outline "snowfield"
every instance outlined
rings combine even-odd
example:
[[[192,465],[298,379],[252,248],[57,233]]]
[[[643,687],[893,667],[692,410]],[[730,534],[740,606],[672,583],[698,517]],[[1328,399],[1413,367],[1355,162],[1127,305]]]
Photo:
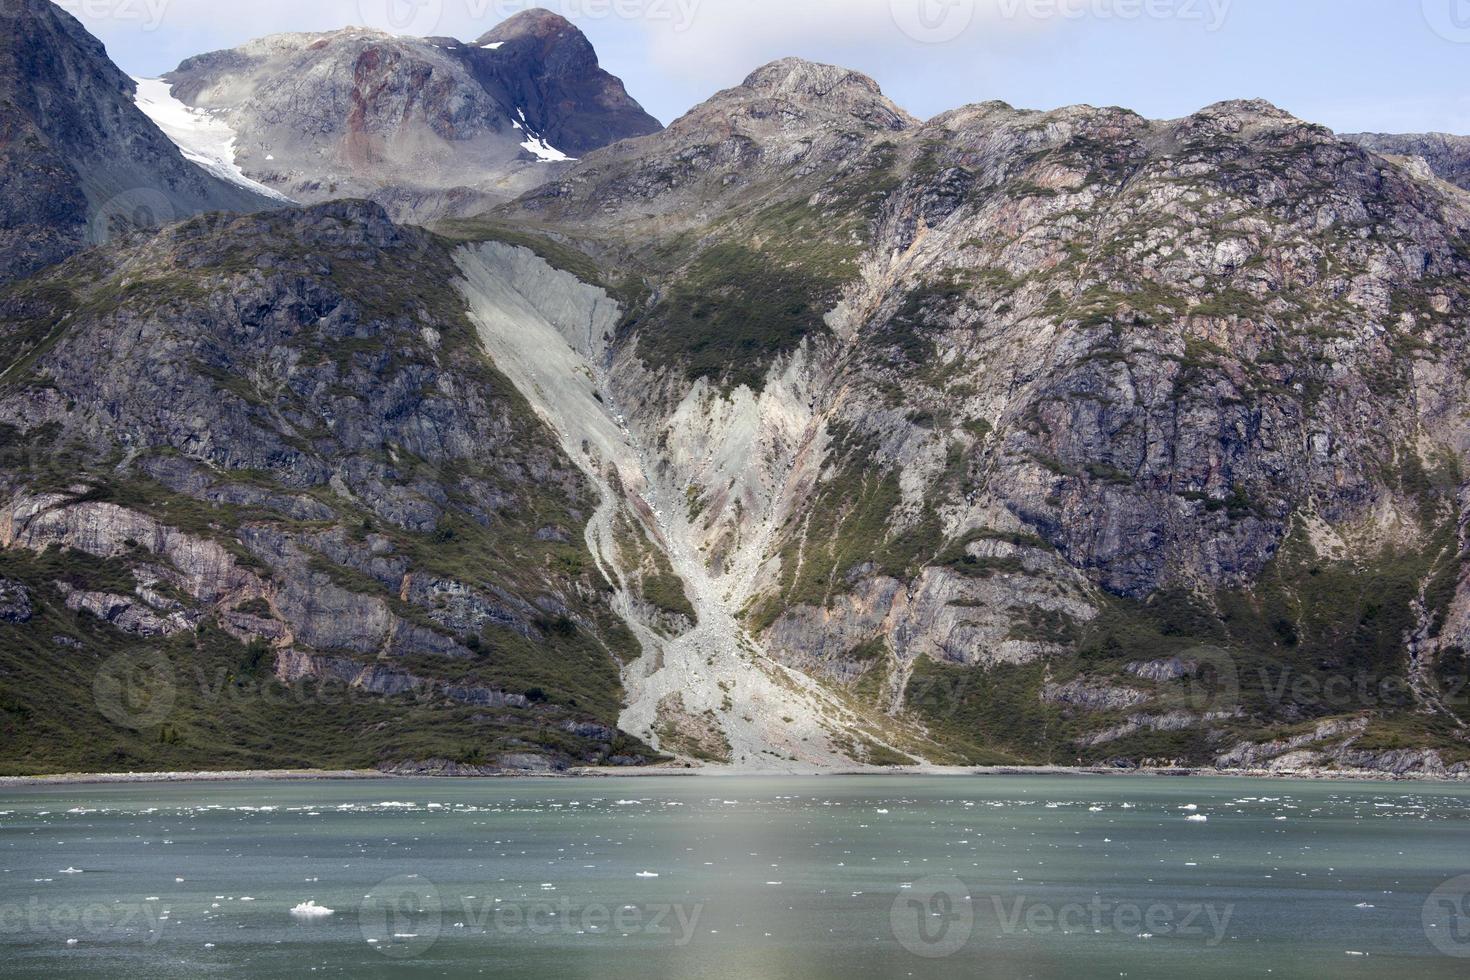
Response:
[[[289,198],[269,187],[247,177],[235,161],[236,132],[218,114],[188,106],[173,96],[171,84],[161,79],[134,78],[137,85],[135,103],[181,151],[186,158],[217,177],[285,203],[292,203]]]

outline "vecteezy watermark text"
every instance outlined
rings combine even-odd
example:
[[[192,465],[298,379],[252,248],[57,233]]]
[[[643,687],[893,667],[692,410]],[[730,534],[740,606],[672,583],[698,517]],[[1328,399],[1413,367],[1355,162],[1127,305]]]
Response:
[[[961,880],[952,877],[931,877],[900,890],[890,910],[891,933],[907,951],[929,960],[956,955],[970,943],[978,921],[984,920],[1004,935],[1054,936],[1111,934],[1196,940],[1211,949],[1225,942],[1235,910],[1233,904],[1117,900],[1096,896],[1087,901],[1055,903],[1022,896],[972,892]]]
[[[457,936],[540,937],[558,935],[656,936],[681,949],[691,943],[704,909],[703,904],[626,904],[576,903],[568,896],[535,900],[505,900],[489,896],[467,895],[446,899],[431,880],[410,874],[389,879],[373,887],[359,907],[359,928],[366,942],[389,959],[409,959],[427,953],[447,931]]]
[[[0,903],[0,937],[22,938],[31,941],[54,939],[61,941],[140,942],[149,946],[159,941],[169,920],[167,910],[158,901],[78,904],[52,901],[33,896],[22,902]]]
[[[458,24],[465,17],[473,24],[490,25],[499,23],[525,11],[538,8],[550,11],[578,23],[613,19],[667,24],[676,33],[687,31],[692,25],[703,0],[358,0],[359,19],[362,25],[400,35],[432,36],[446,24]],[[168,0],[151,0],[156,3]]]
[[[136,24],[144,31],[156,31],[162,24],[172,0],[55,0],[57,5],[85,22],[95,22],[109,20],[126,22]]]
[[[969,31],[983,8],[991,20],[1045,23],[1049,21],[1090,19],[1104,21],[1170,20],[1199,23],[1209,32],[1220,31],[1228,19],[1233,0],[889,0],[894,22],[906,36],[921,43],[938,44],[952,41]]]

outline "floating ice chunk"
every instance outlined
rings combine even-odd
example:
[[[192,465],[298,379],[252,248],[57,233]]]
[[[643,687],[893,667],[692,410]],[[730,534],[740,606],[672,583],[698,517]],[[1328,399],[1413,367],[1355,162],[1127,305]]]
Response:
[[[1186,817],[1186,820],[1190,822],[1207,822],[1209,818],[1205,815],[1193,814]]]
[[[83,873],[83,870],[70,866],[62,870],[58,873],[70,875]]]
[[[635,876],[639,878],[655,878],[659,877],[659,873],[648,871],[640,871]]]
[[[291,915],[303,918],[319,918],[333,915],[335,910],[318,905],[314,900],[308,900],[297,905],[290,910]]]

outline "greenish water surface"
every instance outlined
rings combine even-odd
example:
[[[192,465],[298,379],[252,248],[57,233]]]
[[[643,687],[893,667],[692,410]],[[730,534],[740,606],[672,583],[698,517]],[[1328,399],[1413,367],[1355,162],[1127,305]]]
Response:
[[[298,782],[97,785],[0,790],[0,975],[23,977],[594,977],[603,978],[1132,977],[1462,977],[1470,975],[1470,878],[1470,804],[1470,787],[1127,777],[751,777],[546,780]],[[310,901],[332,914],[292,913]]]

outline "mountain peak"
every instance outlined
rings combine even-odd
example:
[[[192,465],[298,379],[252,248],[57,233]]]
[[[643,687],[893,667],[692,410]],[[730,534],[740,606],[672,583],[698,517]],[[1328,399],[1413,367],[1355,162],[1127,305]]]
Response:
[[[1228,100],[1215,103],[1201,109],[1194,114],[1194,118],[1216,120],[1246,122],[1300,122],[1296,117],[1267,100],[1257,98]]]
[[[848,90],[870,96],[883,97],[881,87],[871,78],[856,71],[794,57],[788,57],[770,63],[751,73],[742,84],[743,88],[765,93],[809,97],[826,97],[844,90]]]
[[[557,39],[567,35],[572,35],[585,41],[585,36],[571,21],[560,15],[544,8],[533,8],[514,15],[481,37],[477,42],[481,45],[515,40],[528,37],[545,41]]]

